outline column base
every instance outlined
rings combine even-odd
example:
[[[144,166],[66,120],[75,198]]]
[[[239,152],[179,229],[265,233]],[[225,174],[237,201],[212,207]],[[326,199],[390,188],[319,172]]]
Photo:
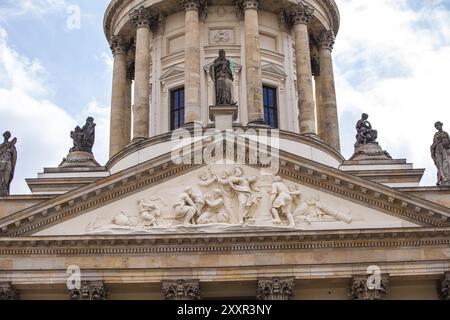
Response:
[[[248,122],[247,127],[253,128],[270,129],[271,127],[265,124],[264,121],[258,120],[256,121]]]

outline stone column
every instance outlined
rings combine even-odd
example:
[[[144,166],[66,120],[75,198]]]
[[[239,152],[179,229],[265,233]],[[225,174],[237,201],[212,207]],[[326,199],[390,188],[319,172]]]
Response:
[[[350,296],[352,300],[383,300],[388,291],[389,283],[389,279],[388,275],[381,275],[378,283],[375,278],[375,283],[368,283],[369,276],[354,277],[351,279],[349,288],[350,292]]]
[[[70,300],[107,300],[107,290],[105,284],[101,281],[82,281],[80,288],[77,288],[70,290]]]
[[[204,10],[205,4],[205,0],[182,0],[181,4],[185,11],[185,93],[185,126],[201,122],[201,110],[200,87],[200,78],[201,74],[200,63],[200,45],[199,20],[200,12]]]
[[[199,281],[195,280],[178,280],[174,281],[164,281],[162,284],[162,288],[164,295],[164,300],[200,300],[200,288]]]
[[[240,6],[244,13],[245,45],[245,57],[247,100],[248,119],[249,125],[264,125],[264,114],[262,92],[262,82],[261,59],[259,35],[259,23],[258,12],[260,5],[260,0],[238,0]]]
[[[295,41],[295,53],[296,61],[297,81],[298,97],[299,119],[300,134],[307,135],[316,135],[316,123],[314,97],[314,92],[312,82],[311,59],[309,40],[308,25],[312,18],[314,11],[312,7],[304,3],[300,2],[289,7],[284,11],[287,23],[293,26]]]
[[[330,31],[323,31],[320,35],[319,39],[320,51],[320,61],[322,96],[323,114],[323,136],[321,137],[325,143],[329,145],[339,152],[340,152],[340,145],[339,128],[337,106],[335,84],[332,57],[332,51],[335,41],[334,33],[331,29]]]
[[[18,294],[14,287],[9,283],[0,283],[0,301],[5,300],[17,300],[18,298]]]
[[[126,104],[125,98],[126,82],[126,51],[127,51],[125,42],[121,36],[112,36],[110,43],[114,58],[112,93],[111,109],[110,124],[110,158],[123,149],[126,144],[123,133],[124,131],[124,120]]]
[[[312,73],[315,83],[315,100],[316,110],[317,128],[317,132],[318,135],[321,140],[324,135],[324,123],[325,121],[323,113],[322,94],[322,82],[320,74],[320,60],[318,56],[318,51],[317,56],[313,56],[311,61]]]
[[[295,283],[294,278],[274,278],[268,279],[258,280],[257,297],[258,300],[289,300],[293,298],[293,294]]]
[[[440,280],[439,285],[439,295],[442,300],[449,300],[450,302],[450,272],[446,272]]]
[[[132,106],[132,101],[131,97],[132,93],[132,82],[134,78],[135,69],[134,66],[134,62],[130,62],[127,66],[127,74],[125,90],[125,106],[124,123],[125,121],[124,130],[124,139],[128,145],[131,141],[131,136]]]
[[[150,56],[150,38],[151,36],[150,25],[152,21],[152,16],[148,8],[141,7],[130,14],[131,21],[136,29],[136,45],[135,68],[135,80],[133,126],[133,141],[148,138],[149,136],[150,111],[149,90],[149,78]]]

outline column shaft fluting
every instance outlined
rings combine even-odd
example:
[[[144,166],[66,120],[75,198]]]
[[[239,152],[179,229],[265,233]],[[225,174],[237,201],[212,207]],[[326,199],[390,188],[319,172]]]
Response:
[[[150,42],[151,32],[150,30],[151,16],[150,12],[147,8],[141,7],[131,14],[131,20],[136,28],[136,41],[135,64],[135,76],[133,123],[133,140],[137,140],[147,138],[149,137],[150,110],[149,91],[150,47]]]
[[[294,24],[295,42],[295,48],[297,77],[298,95],[299,120],[300,134],[312,135],[316,135],[316,119],[315,115],[314,92],[312,83],[311,60],[308,29],[306,23],[298,22]]]
[[[324,142],[340,152],[340,146],[339,127],[337,105],[335,84],[332,57],[332,51],[335,40],[333,31],[326,31],[321,33],[319,40],[320,44],[320,66],[322,90],[323,120],[323,130],[324,130],[322,138]]]
[[[244,14],[245,40],[245,56],[246,76],[247,98],[248,120],[250,124],[264,124],[264,113],[262,95],[262,82],[261,57],[259,35],[259,25],[258,12],[260,3],[259,0],[244,0],[242,3]]]
[[[110,158],[124,148],[126,144],[123,133],[124,131],[124,120],[126,101],[125,102],[126,79],[126,47],[123,39],[119,36],[113,36],[111,39],[111,47],[114,57],[114,58],[112,92],[110,126],[110,151],[109,149]]]
[[[314,76],[315,82],[315,91],[316,107],[317,129],[317,131],[318,135],[321,140],[324,135],[324,126],[325,128],[324,122],[325,120],[323,112],[322,95],[322,82],[321,77],[320,75],[316,75]]]
[[[131,117],[132,109],[131,101],[132,80],[128,77],[126,81],[125,94],[125,106],[124,123],[125,121],[124,128],[124,139],[127,145],[131,142],[131,127],[132,115]]]
[[[201,122],[201,110],[200,87],[200,45],[199,22],[199,13],[202,8],[203,2],[199,0],[189,0],[181,2],[185,10],[185,93],[185,125],[187,125]]]

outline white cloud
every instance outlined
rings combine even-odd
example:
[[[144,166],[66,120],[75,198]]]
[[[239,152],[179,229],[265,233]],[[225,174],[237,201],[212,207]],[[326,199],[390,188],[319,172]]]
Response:
[[[36,16],[40,16],[53,13],[63,12],[67,9],[67,4],[65,0],[2,0],[5,1],[0,8],[0,20],[8,19],[13,17],[22,15],[26,14],[30,14]]]
[[[450,12],[446,10],[441,1],[429,1],[421,8],[412,9],[406,0],[380,0],[374,1],[342,0],[338,2],[341,14],[342,26],[336,42],[335,61],[338,100],[341,116],[351,114],[355,123],[362,111],[369,113],[373,125],[379,130],[379,143],[396,158],[406,158],[417,167],[422,167],[427,169],[423,184],[433,185],[435,181],[435,168],[430,156],[429,148],[435,131],[433,125],[438,119],[447,124],[446,130],[450,132],[450,119],[447,105],[450,79]],[[343,141],[346,158],[350,156],[353,141]],[[353,127],[340,128],[344,135],[349,136],[345,130],[355,131]]]
[[[100,55],[95,55],[94,58],[98,61],[99,61],[103,62],[110,72],[112,73],[113,65],[114,60],[111,54],[103,51],[103,52],[100,53]]]
[[[89,114],[97,118],[99,136],[94,151],[101,155],[106,155],[108,139],[108,110],[99,106],[94,99],[84,110],[79,119],[75,119],[60,107],[49,100],[50,93],[45,82],[45,71],[38,61],[32,61],[20,55],[8,45],[6,32],[0,27],[0,71],[4,75],[0,84],[0,130],[10,130],[14,136],[18,138],[18,159],[15,178],[12,185],[12,193],[18,194],[30,192],[25,182],[25,178],[35,177],[45,167],[56,167],[71,147],[70,131],[78,124],[84,124],[84,118]],[[106,159],[97,159],[103,163]]]

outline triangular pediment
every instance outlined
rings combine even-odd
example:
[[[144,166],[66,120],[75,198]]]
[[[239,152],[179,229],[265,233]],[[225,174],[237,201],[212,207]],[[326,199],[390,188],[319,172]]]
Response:
[[[137,233],[166,233],[263,231],[278,230],[350,230],[416,227],[449,227],[450,209],[340,171],[304,158],[280,151],[279,156],[280,167],[277,173],[282,179],[276,188],[275,174],[265,166],[244,164],[177,164],[173,162],[170,153],[125,170],[86,186],[19,212],[0,220],[0,231],[2,236],[52,235],[84,235],[118,233],[132,234]],[[177,208],[187,187],[191,187],[194,197],[203,198],[203,206],[195,213],[196,225],[182,225],[189,210],[189,204],[182,208]],[[249,215],[243,225],[240,220],[240,214],[248,206]],[[295,226],[289,224],[286,211],[291,212],[295,221]],[[277,209],[281,222],[274,222],[273,208]],[[212,204],[221,197],[224,204],[218,209]],[[232,172],[237,166],[242,168],[242,178]],[[203,185],[215,176],[223,179],[219,184],[217,180]],[[239,209],[239,200],[243,201],[244,209]],[[150,223],[152,214],[157,223]],[[209,146],[205,142],[203,150]],[[212,207],[205,203],[211,201]],[[241,185],[246,190],[239,190]],[[138,204],[141,199],[145,204]]]
[[[184,75],[184,68],[183,68],[179,66],[175,66],[170,68],[161,75],[160,80],[161,81],[163,81],[176,76]]]
[[[287,77],[286,73],[281,69],[279,67],[272,63],[267,63],[269,64],[266,64],[261,67],[262,73],[273,75],[280,77],[284,79]]]

